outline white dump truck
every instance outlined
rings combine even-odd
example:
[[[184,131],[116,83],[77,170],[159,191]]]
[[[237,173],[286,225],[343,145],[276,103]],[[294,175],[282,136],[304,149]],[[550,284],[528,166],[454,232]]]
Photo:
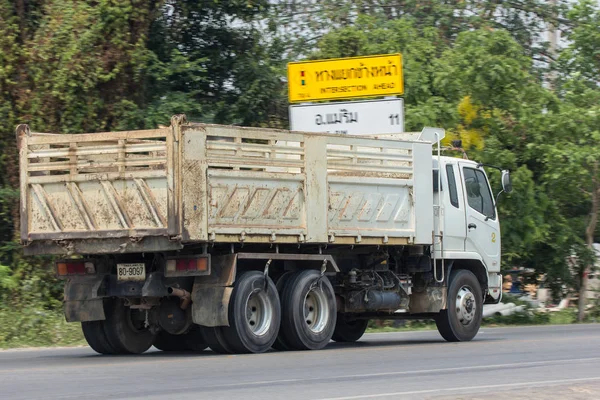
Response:
[[[20,154],[21,238],[26,255],[56,254],[56,277],[65,279],[64,310],[68,322],[80,322],[88,344],[102,354],[142,353],[153,345],[162,351],[202,350],[208,347],[219,353],[261,353],[273,348],[280,350],[321,349],[332,340],[351,343],[362,336],[370,319],[433,319],[447,341],[469,341],[479,332],[483,303],[497,303],[501,296],[499,221],[492,192],[482,166],[472,161],[439,155],[443,129],[429,128],[418,134],[361,137],[190,123],[181,115],[172,117],[171,127],[149,130],[79,134],[32,133],[26,124],[16,127]],[[504,191],[510,190],[510,178],[506,170],[502,177]]]

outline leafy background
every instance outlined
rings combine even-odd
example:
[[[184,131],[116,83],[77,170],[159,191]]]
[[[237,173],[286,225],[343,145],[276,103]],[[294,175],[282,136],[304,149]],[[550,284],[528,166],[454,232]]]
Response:
[[[600,173],[598,169],[600,125],[600,9],[597,2],[586,0],[565,2],[528,0],[488,1],[462,0],[437,1],[363,0],[318,1],[216,0],[79,0],[0,0],[0,345],[70,342],[61,335],[68,331],[60,314],[63,287],[53,277],[50,257],[24,258],[16,237],[18,225],[18,165],[14,129],[18,123],[28,123],[34,131],[71,133],[147,128],[168,125],[171,114],[184,113],[193,121],[282,128],[288,128],[286,62],[298,60],[401,52],[404,57],[406,130],[419,131],[424,125],[445,127],[451,139],[460,138],[472,158],[511,169],[515,191],[501,200],[503,268],[531,267],[551,290],[555,299],[580,290],[584,271],[591,266],[590,246],[597,234],[597,218],[600,201]],[[548,42],[548,31],[560,31],[557,49]],[[491,171],[492,185],[499,188],[499,175]]]

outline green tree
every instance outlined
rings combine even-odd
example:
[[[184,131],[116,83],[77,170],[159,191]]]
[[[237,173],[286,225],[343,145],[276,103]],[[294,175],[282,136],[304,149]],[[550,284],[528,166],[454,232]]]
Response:
[[[582,261],[575,266],[575,272],[579,294],[579,307],[578,320],[583,321],[585,314],[587,275],[593,268],[595,255],[593,247],[598,226],[598,214],[600,210],[600,112],[600,50],[600,7],[596,1],[580,0],[568,14],[569,19],[576,22],[566,36],[568,44],[559,57],[559,73],[557,81],[557,93],[563,102],[559,113],[551,116],[552,123],[546,132],[551,131],[555,139],[543,147],[545,153],[547,189],[561,205],[562,215],[567,218],[574,230],[574,236],[587,246],[586,251],[579,250],[579,257]]]
[[[18,284],[10,287],[14,304],[26,305],[25,297],[36,292],[38,304],[55,305],[61,294],[61,286],[52,277],[52,260],[47,258],[23,258],[16,237],[18,225],[18,163],[14,131],[17,123],[29,123],[33,131],[65,133],[151,128],[168,123],[171,115],[184,112],[195,121],[285,126],[287,107],[282,79],[281,51],[277,40],[265,41],[260,23],[268,6],[268,1],[184,1],[100,0],[91,1],[45,0],[14,1],[0,0],[0,241],[0,264],[9,267],[2,270],[3,278],[8,273]]]

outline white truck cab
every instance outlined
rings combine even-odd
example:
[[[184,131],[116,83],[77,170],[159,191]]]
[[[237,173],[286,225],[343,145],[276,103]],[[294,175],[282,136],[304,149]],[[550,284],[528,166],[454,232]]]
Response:
[[[436,194],[442,207],[442,221],[441,225],[443,240],[443,254],[437,255],[447,261],[456,260],[475,260],[480,262],[485,266],[488,276],[488,293],[490,302],[500,301],[502,281],[500,273],[501,240],[500,233],[500,226],[494,196],[484,169],[481,165],[473,161],[444,156],[439,158],[440,164],[440,175],[442,187]],[[434,168],[438,161],[434,159]]]

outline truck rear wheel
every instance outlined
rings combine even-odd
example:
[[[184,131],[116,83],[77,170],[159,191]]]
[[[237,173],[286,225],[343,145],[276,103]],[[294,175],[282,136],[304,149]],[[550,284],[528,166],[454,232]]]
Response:
[[[143,310],[135,310],[126,306],[122,300],[118,300],[113,302],[112,306],[106,311],[106,321],[104,321],[104,327],[108,341],[118,354],[141,354],[150,348],[155,341],[155,337],[145,325],[145,318]]]
[[[199,325],[193,324],[189,332],[182,336],[185,342],[186,349],[191,351],[198,352],[205,350],[208,346],[204,339]]]
[[[282,298],[282,332],[285,342],[289,344],[291,348],[299,350],[314,350],[324,348],[329,342],[333,334],[336,322],[336,305],[334,291],[329,279],[320,276],[319,272],[315,270],[303,270],[293,274],[285,286]]]
[[[468,270],[456,270],[451,273],[447,296],[448,302],[448,306],[447,310],[442,310],[435,319],[438,330],[441,335],[448,342],[469,341],[475,337],[481,324],[482,316],[483,301],[482,290],[479,282],[473,273]]]
[[[114,349],[108,341],[105,333],[104,326],[105,321],[87,321],[81,323],[83,333],[86,340],[89,346],[95,351],[100,354],[108,355],[117,353],[116,349]]]
[[[280,299],[281,300],[285,287],[290,278],[293,274],[293,272],[289,271],[283,274],[277,279],[276,286]],[[282,351],[290,350],[291,348],[287,343],[283,334],[281,327],[280,327],[278,335],[272,347],[277,350]]]
[[[247,271],[236,282],[229,302],[229,327],[221,327],[225,339],[232,350],[237,353],[261,353],[270,349],[277,337],[281,319],[281,308],[278,293],[275,285],[269,277],[265,277],[263,273],[256,271]]]
[[[184,340],[182,340],[182,335],[173,335],[168,333],[164,331],[160,331],[157,335],[155,340],[153,346],[159,350],[164,351],[182,351],[186,350],[186,344]]]
[[[153,346],[162,351],[203,351],[208,347],[200,331],[200,327],[197,325],[193,325],[189,332],[181,335],[174,335],[164,331],[159,332],[156,337]]]
[[[205,342],[212,351],[219,354],[231,354],[234,352],[224,338],[221,329],[223,327],[211,327],[201,326],[201,333],[203,338]]]
[[[369,320],[352,319],[347,315],[340,312],[337,316],[336,324],[332,339],[337,342],[354,342],[360,339],[366,331]]]

